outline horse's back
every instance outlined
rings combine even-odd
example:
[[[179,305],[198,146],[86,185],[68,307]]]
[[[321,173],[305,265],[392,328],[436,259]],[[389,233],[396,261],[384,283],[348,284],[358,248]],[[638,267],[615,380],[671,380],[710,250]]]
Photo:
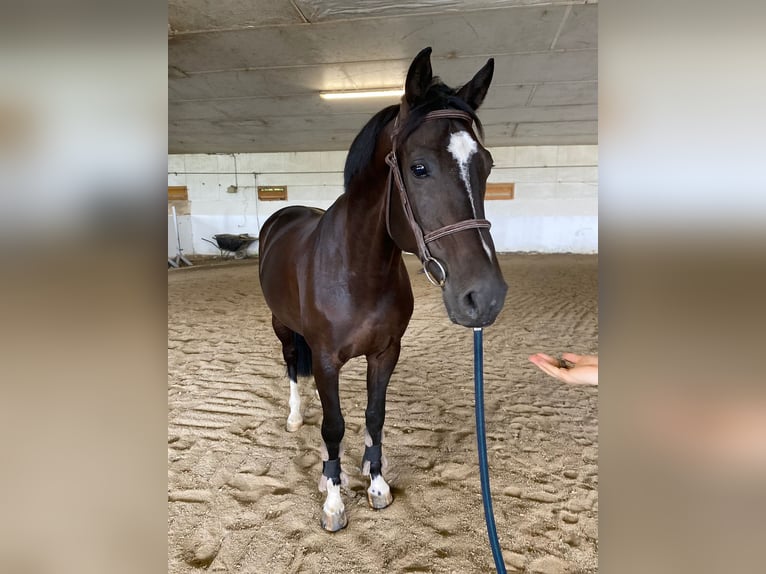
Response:
[[[288,255],[285,250],[292,251],[299,248],[301,244],[313,230],[324,212],[320,209],[301,206],[289,206],[278,211],[271,215],[264,224],[259,234],[259,256],[261,268],[270,258],[271,252],[277,252],[278,258]]]
[[[306,226],[310,228],[312,223],[315,225],[321,217],[324,211],[320,209],[303,206],[288,206],[277,211],[269,217],[262,227],[259,236],[259,246],[270,243],[272,236],[278,236],[286,233],[291,230],[294,231]]]

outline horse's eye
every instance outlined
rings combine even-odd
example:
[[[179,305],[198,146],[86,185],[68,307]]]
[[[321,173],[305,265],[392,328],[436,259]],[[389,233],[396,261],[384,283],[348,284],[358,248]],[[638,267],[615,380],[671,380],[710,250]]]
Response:
[[[428,173],[426,166],[422,164],[415,164],[411,166],[411,170],[414,175],[419,178],[427,177]]]

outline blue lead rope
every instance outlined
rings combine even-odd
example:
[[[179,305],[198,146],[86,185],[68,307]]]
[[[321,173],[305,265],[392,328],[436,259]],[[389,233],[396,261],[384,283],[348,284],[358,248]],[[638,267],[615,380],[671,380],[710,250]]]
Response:
[[[483,389],[483,333],[482,328],[474,328],[474,370],[475,392],[475,416],[481,487],[484,512],[489,540],[496,568],[497,574],[506,574],[506,571],[497,535],[491,497],[487,456],[485,429]]]

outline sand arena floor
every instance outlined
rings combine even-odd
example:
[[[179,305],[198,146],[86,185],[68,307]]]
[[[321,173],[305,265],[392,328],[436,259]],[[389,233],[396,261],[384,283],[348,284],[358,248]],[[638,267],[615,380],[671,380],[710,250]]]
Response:
[[[350,484],[342,490],[350,525],[334,535],[321,530],[318,517],[323,499],[316,486],[320,475],[321,409],[310,379],[301,381],[305,426],[295,434],[284,431],[289,392],[280,346],[271,328],[270,315],[260,292],[255,259],[201,265],[168,273],[168,572],[325,573],[494,572],[483,516],[474,430],[471,331],[448,322],[439,292],[417,270],[415,258],[407,258],[415,297],[415,309],[388,392],[384,446],[395,503],[380,512],[369,509],[366,500],[367,478],[360,475],[366,399],[364,359],[353,359],[341,373],[341,400],[347,425],[342,463]],[[485,394],[489,462],[497,527],[508,570],[550,574],[596,572],[598,543],[598,420],[596,388],[571,387],[546,377],[526,360],[531,352],[598,352],[597,293],[597,257],[573,255],[501,255],[500,261],[509,289],[505,307],[495,325],[485,330]]]

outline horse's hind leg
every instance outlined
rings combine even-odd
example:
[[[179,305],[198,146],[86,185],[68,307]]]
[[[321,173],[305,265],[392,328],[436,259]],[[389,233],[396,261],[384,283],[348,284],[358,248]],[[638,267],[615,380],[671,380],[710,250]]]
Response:
[[[340,366],[329,359],[314,360],[314,373],[316,384],[323,410],[323,417],[321,429],[326,454],[323,458],[323,466],[322,477],[319,485],[320,491],[327,491],[327,496],[324,504],[320,524],[326,530],[332,532],[338,531],[347,525],[347,519],[340,491],[342,477],[340,460],[341,450],[341,443],[345,430],[345,424],[340,405],[338,383]]]
[[[287,419],[286,428],[287,432],[294,432],[300,429],[303,423],[303,418],[301,412],[301,400],[297,382],[298,376],[298,351],[296,334],[291,330],[280,322],[272,314],[272,322],[274,330],[282,345],[283,357],[287,367],[288,376],[290,383],[290,393],[289,402],[290,412]]]
[[[390,505],[393,499],[389,486],[383,477],[382,473],[385,460],[382,454],[382,430],[385,419],[385,408],[386,392],[389,381],[399,357],[400,345],[397,341],[379,354],[367,356],[368,365],[367,378],[368,403],[366,411],[366,421],[365,450],[363,460],[363,474],[370,476],[371,482],[367,492],[368,504],[375,509],[381,509]]]

